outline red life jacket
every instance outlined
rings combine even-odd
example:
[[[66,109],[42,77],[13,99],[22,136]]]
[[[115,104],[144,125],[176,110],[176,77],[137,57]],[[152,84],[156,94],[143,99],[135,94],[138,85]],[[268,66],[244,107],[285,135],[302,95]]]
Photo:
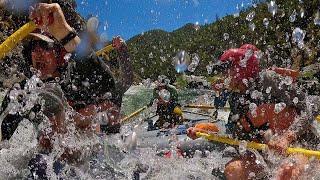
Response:
[[[279,133],[284,130],[288,129],[293,122],[297,113],[295,108],[293,107],[286,107],[282,110],[279,112],[275,112],[275,104],[261,104],[256,108],[255,113],[249,112],[247,114],[248,121],[246,118],[242,118],[240,121],[245,131],[248,132],[266,125],[268,125],[269,129],[276,133]],[[283,76],[288,76],[292,77],[293,81],[296,81],[298,79],[299,71],[294,70],[290,69],[280,68],[274,67],[270,70],[272,70],[279,74]]]
[[[265,125],[268,125],[269,129],[276,133],[280,133],[284,130],[288,129],[293,122],[295,118],[296,114],[297,116],[296,109],[293,107],[286,107],[282,110],[279,112],[275,112],[275,104],[261,104],[256,108],[255,113],[249,112],[248,111],[247,116],[250,122],[243,118],[240,121],[245,131],[248,132],[261,127]]]

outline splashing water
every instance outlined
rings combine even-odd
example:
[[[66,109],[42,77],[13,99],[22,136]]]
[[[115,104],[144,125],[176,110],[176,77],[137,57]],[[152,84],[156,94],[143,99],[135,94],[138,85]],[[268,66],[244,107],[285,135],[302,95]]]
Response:
[[[196,31],[200,30],[200,27],[199,22],[197,22],[194,24],[194,28]]]
[[[277,113],[281,112],[283,109],[284,111],[284,109],[286,106],[287,105],[283,102],[275,104],[275,107],[274,112]]]
[[[264,18],[263,20],[263,24],[267,29],[269,25],[269,22],[268,18]]]
[[[249,26],[249,28],[251,31],[255,31],[256,25],[254,23],[250,23]]]
[[[200,61],[200,56],[199,58],[198,54],[193,54],[192,61],[190,65],[188,67],[188,71],[193,72],[195,71]]]
[[[190,63],[190,58],[189,54],[185,51],[182,51],[178,52],[176,56],[173,58],[173,62],[175,69],[177,73],[182,73],[186,71],[187,70]]]
[[[305,11],[302,7],[300,10],[300,17],[303,18],[304,18],[305,14]]]
[[[318,26],[320,26],[320,12],[318,11],[315,16],[314,20],[314,24]]]
[[[228,33],[224,33],[223,36],[224,40],[228,40],[229,38],[229,34]]]
[[[289,19],[290,22],[295,22],[296,20],[297,13],[295,9],[290,16]]]
[[[99,24],[99,21],[97,17],[92,17],[88,19],[87,24],[87,30],[90,32],[96,32],[98,28]]]
[[[273,16],[277,13],[278,7],[275,1],[270,1],[270,3],[268,3],[268,10]]]
[[[213,66],[210,64],[206,66],[207,72],[209,75],[211,74],[213,70]]]
[[[305,33],[302,29],[298,28],[296,28],[293,30],[292,37],[292,41],[296,43],[297,43],[297,44],[299,48],[303,48],[304,44]]]

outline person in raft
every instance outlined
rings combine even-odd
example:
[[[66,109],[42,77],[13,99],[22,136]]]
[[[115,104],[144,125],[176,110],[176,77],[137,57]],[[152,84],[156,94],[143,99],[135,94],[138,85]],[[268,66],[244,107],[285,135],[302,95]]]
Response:
[[[302,88],[297,86],[298,72],[293,70],[273,67],[265,70],[260,70],[259,65],[259,60],[257,56],[258,49],[254,45],[246,44],[237,49],[231,49],[224,52],[220,59],[222,66],[221,70],[227,74],[224,84],[231,93],[229,99],[231,111],[226,127],[227,133],[232,134],[233,138],[264,143],[268,144],[269,148],[284,154],[287,148],[295,142],[306,142],[309,138],[315,136],[307,129],[310,129],[310,123],[314,118],[313,114],[308,113],[305,99],[305,95]],[[265,175],[264,167],[262,163],[258,163],[257,158],[254,153],[249,151],[236,157],[225,165],[224,175],[228,179],[243,179],[258,178]],[[304,167],[308,162],[307,156],[299,155],[293,155],[290,162],[286,161],[281,165],[275,175],[279,179],[287,179],[299,177],[304,172]],[[197,139],[196,132],[202,132],[211,133],[218,132],[219,128],[215,124],[209,123],[202,123],[188,129],[188,136],[193,139]]]

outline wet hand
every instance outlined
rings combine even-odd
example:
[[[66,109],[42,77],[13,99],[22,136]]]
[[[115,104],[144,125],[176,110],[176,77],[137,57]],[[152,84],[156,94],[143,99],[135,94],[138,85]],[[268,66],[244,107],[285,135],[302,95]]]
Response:
[[[196,124],[195,127],[192,127],[187,130],[187,135],[192,139],[196,139],[198,138],[196,134],[197,132],[208,133],[206,134],[211,134],[219,132],[219,129],[215,124],[211,123],[198,123],[200,124]]]
[[[282,154],[285,154],[286,153],[286,149],[289,147],[290,143],[287,137],[285,136],[279,136],[275,138],[272,138],[268,143],[268,147],[272,150],[274,150]]]
[[[291,142],[295,140],[296,138],[295,133],[289,130],[287,131],[281,135],[276,136],[272,137],[270,141],[268,142],[269,148],[283,154],[286,153],[286,149],[290,146]]]
[[[49,4],[45,3],[40,3],[35,6],[36,7],[31,7],[30,12],[30,19],[34,21],[40,29],[41,29],[48,32],[52,35],[58,40],[60,40],[64,38],[72,29],[70,25],[67,22],[60,6],[56,3]]]
[[[188,128],[187,131],[187,136],[194,140],[195,139],[199,138],[196,136],[197,131],[198,130],[193,127],[190,128]]]

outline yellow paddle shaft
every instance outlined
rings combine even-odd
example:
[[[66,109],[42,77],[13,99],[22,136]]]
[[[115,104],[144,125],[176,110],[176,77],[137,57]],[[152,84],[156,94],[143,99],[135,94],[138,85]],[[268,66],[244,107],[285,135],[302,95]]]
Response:
[[[36,26],[34,22],[32,21],[31,21],[27,23],[20,28],[5,40],[0,46],[0,60],[7,55],[7,53],[11,51],[11,50],[17,46],[17,44],[27,36],[28,36],[28,34],[35,30]]]
[[[109,45],[98,51],[96,53],[97,56],[100,56],[108,53],[114,49],[111,43],[110,45]]]
[[[238,146],[240,145],[241,141],[226,137],[213,134],[209,134],[198,132],[196,133],[197,137],[202,137],[210,141],[214,141],[231,145]],[[286,150],[287,154],[302,154],[308,157],[317,157],[319,160],[320,158],[320,151],[306,150],[308,149],[298,148],[289,148]],[[247,147],[252,149],[261,150],[265,150],[268,146],[269,145],[259,143],[251,142],[247,142]]]
[[[22,41],[25,37],[27,37],[29,33],[30,33],[36,29],[36,24],[32,21],[31,21],[27,23],[20,28],[10,36],[0,45],[0,60],[7,55],[7,53],[11,51],[12,49],[16,47],[18,43]],[[113,46],[111,45],[109,45],[96,52],[96,55],[99,56],[109,53],[112,49],[113,51]]]
[[[147,106],[145,106],[141,108],[131,114],[127,116],[122,119],[121,120],[121,124],[123,124],[127,122],[128,122],[128,120],[137,115],[141,112],[147,108]]]
[[[194,105],[190,104],[190,105],[183,106],[186,108],[192,108],[207,109],[217,109],[213,106],[207,105]],[[220,109],[227,109],[225,110],[231,109],[227,107],[224,107]]]

